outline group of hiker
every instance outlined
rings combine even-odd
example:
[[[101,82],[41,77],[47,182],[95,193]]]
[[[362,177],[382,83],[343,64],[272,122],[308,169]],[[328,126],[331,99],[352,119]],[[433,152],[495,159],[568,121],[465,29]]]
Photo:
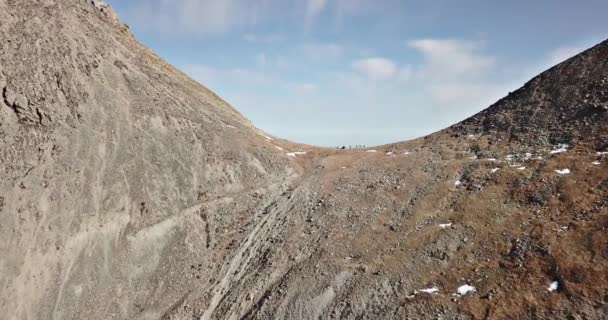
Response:
[[[364,145],[356,145],[354,146],[347,146],[349,147],[343,146],[339,146],[335,149],[343,150],[348,149],[359,149],[367,147]]]

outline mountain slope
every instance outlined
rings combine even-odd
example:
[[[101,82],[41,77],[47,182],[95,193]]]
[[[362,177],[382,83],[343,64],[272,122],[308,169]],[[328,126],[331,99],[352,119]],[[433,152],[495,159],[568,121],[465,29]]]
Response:
[[[164,62],[133,39],[125,27],[117,22],[108,7],[89,1],[4,1],[0,2],[0,92],[0,241],[2,254],[0,258],[1,313],[8,319],[130,318],[146,309],[145,314],[160,314],[183,296],[185,290],[205,290],[205,282],[217,272],[215,265],[229,254],[212,248],[226,246],[243,238],[238,229],[249,230],[255,217],[281,194],[295,174],[288,161],[242,116],[218,97]],[[195,258],[208,272],[198,283],[192,283],[190,265]],[[166,271],[176,276],[165,277]]]
[[[606,102],[608,63],[607,41],[548,71],[480,114],[428,137],[366,150],[334,150],[302,145],[265,136],[224,101],[160,59],[136,41],[107,6],[97,1],[63,0],[0,0],[0,137],[0,313],[8,319],[564,319],[603,319],[608,312],[608,178]]]
[[[568,60],[536,77],[520,89],[512,93],[491,107],[451,128],[454,131],[464,134],[493,133],[512,142],[529,143],[534,140],[539,144],[575,143],[580,140],[584,141],[595,140],[600,148],[607,147],[608,136],[604,124],[608,119],[608,41],[604,41],[596,46]]]

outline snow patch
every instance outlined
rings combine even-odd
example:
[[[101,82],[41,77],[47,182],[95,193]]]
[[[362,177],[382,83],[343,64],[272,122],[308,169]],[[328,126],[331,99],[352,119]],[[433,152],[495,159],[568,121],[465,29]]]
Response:
[[[557,154],[565,152],[569,151],[568,150],[569,145],[567,144],[559,144],[556,149],[555,149],[551,151],[550,150],[550,154]]]
[[[519,167],[515,169],[522,171],[526,169],[526,167]]]
[[[386,155],[389,156],[393,156],[394,154],[394,152],[387,152]]]
[[[299,151],[297,152],[292,152],[285,154],[290,157],[295,157],[299,155],[305,155],[306,153],[307,152]]]
[[[500,168],[495,168],[491,170],[491,173],[497,173],[495,172],[499,171]]]
[[[439,292],[439,288],[437,287],[434,287],[430,288],[418,290],[414,293],[420,292],[430,294],[438,293]]]
[[[597,155],[600,156],[608,155],[608,151],[604,152],[597,152]]]
[[[274,140],[272,138],[268,136],[261,132],[257,132],[257,134],[265,138],[266,140],[270,141]]]
[[[553,292],[557,290],[559,287],[559,282],[557,281],[553,281],[549,286],[547,289],[549,292]]]
[[[601,162],[599,161],[595,161],[591,164],[596,165],[601,165]]]
[[[498,160],[494,158],[489,158],[484,160],[487,160],[485,161],[495,162]]]
[[[555,172],[561,175],[566,175],[571,173],[570,169],[569,169],[565,168],[567,169],[555,170]]]
[[[446,223],[444,224],[439,224],[439,228],[444,229],[451,227],[454,224],[450,223]]]
[[[376,150],[368,150],[366,152],[371,153],[375,153],[378,151]]]
[[[279,150],[281,151],[285,150],[284,149],[280,147],[275,145],[274,147]]]
[[[476,288],[467,284],[460,286],[457,290],[458,295],[463,296],[469,293],[475,292],[476,290]]]
[[[455,186],[459,186],[463,183],[459,180],[455,182],[454,184]]]

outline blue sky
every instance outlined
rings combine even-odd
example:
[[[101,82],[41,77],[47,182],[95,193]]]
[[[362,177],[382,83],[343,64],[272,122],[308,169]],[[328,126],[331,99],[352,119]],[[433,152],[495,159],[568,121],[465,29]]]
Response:
[[[608,37],[608,0],[569,1],[561,0],[511,1],[453,0],[182,0],[109,0],[111,4],[140,40],[164,58],[224,98],[260,128],[274,135],[299,142],[328,146],[363,144],[374,145],[414,138],[440,129],[478,112],[543,70],[591,46]]]

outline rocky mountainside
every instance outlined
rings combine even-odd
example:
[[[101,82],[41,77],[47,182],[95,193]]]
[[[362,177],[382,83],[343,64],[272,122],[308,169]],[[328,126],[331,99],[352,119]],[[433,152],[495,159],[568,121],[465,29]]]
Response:
[[[496,104],[450,129],[463,134],[494,134],[511,142],[520,142],[528,145],[535,140],[540,145],[595,140],[599,149],[608,147],[608,136],[603,125],[608,119],[608,41],[604,41],[593,48],[570,59],[534,78],[523,87],[507,96]]]
[[[98,1],[70,0],[0,0],[0,304],[0,314],[8,319],[605,319],[608,307],[608,41],[549,70],[480,114],[428,137],[364,150],[333,150],[297,144],[265,135],[218,97],[165,62],[137,42],[108,6]]]

